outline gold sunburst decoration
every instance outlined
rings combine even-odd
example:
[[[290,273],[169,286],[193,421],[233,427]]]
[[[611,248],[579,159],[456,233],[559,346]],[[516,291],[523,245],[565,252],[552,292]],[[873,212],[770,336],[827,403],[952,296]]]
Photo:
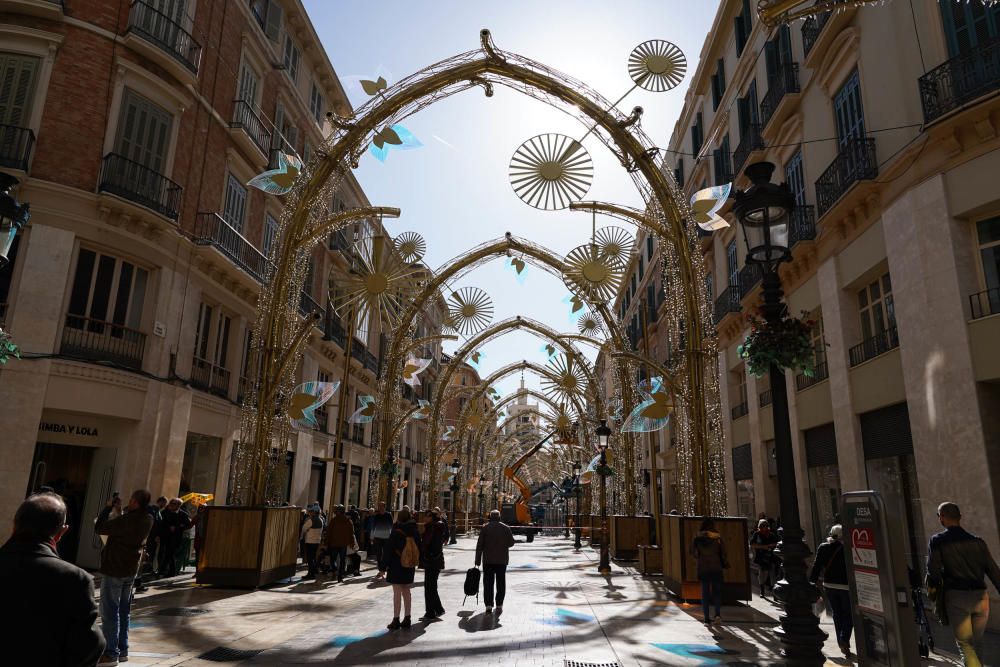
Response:
[[[395,327],[406,303],[415,296],[418,287],[415,277],[416,272],[403,263],[391,240],[386,235],[379,234],[359,240],[355,245],[355,260],[353,270],[335,290],[331,280],[330,300],[337,312],[344,318],[353,308],[358,321],[368,321],[371,327],[377,320],[381,330]]]
[[[577,294],[590,303],[605,303],[611,301],[616,294],[623,275],[623,269],[618,263],[600,251],[596,243],[591,243],[572,249],[565,259],[566,268],[563,275],[564,281],[573,293]]]
[[[674,88],[683,80],[687,66],[686,58],[680,48],[670,42],[663,40],[649,40],[638,45],[631,53],[628,59],[628,70],[630,78],[640,87],[651,92],[661,92]]]
[[[489,325],[492,320],[494,311],[491,298],[484,290],[474,287],[465,287],[452,293],[448,299],[450,324],[458,332],[466,336],[476,333]]]
[[[594,241],[602,255],[606,256],[611,262],[623,269],[628,263],[634,248],[635,241],[633,236],[625,229],[615,226],[606,226],[595,231]]]
[[[542,388],[545,394],[554,400],[561,402],[569,401],[573,398],[578,398],[585,393],[587,386],[587,378],[579,362],[571,355],[559,355],[550,360],[546,367],[548,372],[541,380]]]
[[[399,254],[402,261],[408,264],[420,262],[426,252],[426,243],[422,236],[415,232],[409,231],[401,234],[393,239],[394,246]]]
[[[531,138],[522,144],[512,156],[509,167],[509,178],[515,192],[520,199],[534,208],[549,210],[566,209],[571,202],[580,200],[588,191],[593,177],[593,162],[588,152],[579,142],[569,136],[553,133],[548,133]]]
[[[603,334],[603,323],[592,311],[588,310],[581,315],[577,322],[578,329],[580,334],[591,337]]]
[[[573,418],[569,415],[564,406],[560,406],[559,410],[552,410],[545,416],[551,428],[556,431],[555,440],[555,444],[574,444],[576,441],[576,428]]]

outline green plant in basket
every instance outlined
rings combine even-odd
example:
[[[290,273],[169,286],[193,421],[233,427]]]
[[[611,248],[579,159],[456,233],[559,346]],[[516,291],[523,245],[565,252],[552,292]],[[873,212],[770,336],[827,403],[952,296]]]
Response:
[[[773,323],[751,315],[747,318],[750,323],[750,331],[743,343],[737,349],[739,356],[745,360],[750,373],[757,377],[767,374],[772,364],[783,369],[798,370],[808,377],[814,377],[816,353],[811,335],[817,324],[814,320],[786,317]]]

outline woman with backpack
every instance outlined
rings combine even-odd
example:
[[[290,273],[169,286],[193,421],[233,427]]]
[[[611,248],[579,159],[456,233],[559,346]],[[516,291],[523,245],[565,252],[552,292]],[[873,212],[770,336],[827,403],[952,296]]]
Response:
[[[421,541],[419,530],[409,507],[404,505],[399,511],[391,533],[385,544],[385,557],[388,575],[386,580],[393,586],[393,620],[387,627],[391,630],[411,627],[411,586],[414,580],[415,571],[420,561]],[[404,619],[400,621],[401,600],[405,612]]]
[[[707,626],[713,622],[710,613],[710,606],[714,603],[715,613],[714,622],[718,624],[721,620],[721,610],[723,579],[723,571],[729,567],[723,543],[712,519],[705,519],[701,524],[699,532],[693,541],[691,548],[691,555],[695,558],[697,575],[701,583],[702,591],[703,621]]]

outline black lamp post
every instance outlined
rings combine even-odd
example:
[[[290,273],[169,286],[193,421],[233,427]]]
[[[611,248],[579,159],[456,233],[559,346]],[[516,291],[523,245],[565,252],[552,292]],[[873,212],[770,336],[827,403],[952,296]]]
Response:
[[[456,535],[457,531],[456,513],[458,492],[460,489],[458,478],[458,474],[462,465],[457,455],[449,466],[449,470],[452,474],[452,480],[450,488],[452,496],[452,506],[451,510],[452,526],[449,544],[457,544],[457,539]]]
[[[8,254],[12,246],[17,233],[28,221],[30,217],[29,204],[20,204],[9,190],[19,183],[18,179],[8,174],[0,172],[0,267],[8,263]]]
[[[575,498],[575,536],[574,549],[582,549],[581,537],[580,514],[580,506],[582,487],[579,479],[582,467],[581,462],[577,461],[573,463],[574,480],[573,491]]]
[[[610,574],[610,567],[607,520],[606,491],[606,475],[604,474],[607,463],[606,455],[608,447],[608,443],[612,430],[607,426],[606,421],[602,419],[599,426],[595,431],[599,443],[600,455],[599,464],[601,519],[601,529],[602,533],[600,549],[600,560],[598,570],[600,574]]]
[[[395,491],[393,487],[395,479],[395,475],[391,471],[395,465],[395,457],[394,448],[390,446],[388,450],[386,461],[384,466],[386,481],[386,509],[391,515],[394,505]]]
[[[782,523],[782,539],[775,551],[783,561],[784,577],[774,588],[775,597],[782,605],[779,628],[775,631],[782,645],[782,655],[798,664],[824,664],[822,647],[828,635],[819,629],[818,618],[812,613],[811,606],[821,593],[807,578],[806,558],[812,553],[804,542],[800,520],[784,370],[773,363],[769,368],[780,512]],[[747,248],[747,262],[760,265],[762,274],[762,316],[768,324],[779,323],[785,316],[788,308],[782,301],[783,294],[778,269],[781,263],[791,259],[788,242],[795,200],[787,184],[776,185],[770,181],[775,166],[766,161],[748,165],[744,172],[752,184],[747,190],[735,192],[733,210],[742,228]]]
[[[499,486],[495,481],[492,488],[493,492],[493,505],[495,509],[499,509]]]
[[[487,487],[490,483],[483,473],[479,480],[479,513],[481,517],[485,511],[485,493]]]

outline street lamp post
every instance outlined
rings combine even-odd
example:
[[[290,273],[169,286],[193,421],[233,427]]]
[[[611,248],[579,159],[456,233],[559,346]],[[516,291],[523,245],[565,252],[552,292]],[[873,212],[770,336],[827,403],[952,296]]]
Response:
[[[578,550],[582,548],[581,537],[580,514],[580,507],[582,487],[579,478],[582,467],[581,462],[577,461],[573,463],[574,480],[573,491],[575,498],[575,537],[574,548]]]
[[[451,512],[452,526],[449,544],[453,545],[457,543],[457,521],[456,516],[458,492],[460,489],[458,478],[458,474],[462,466],[461,462],[456,456],[448,468],[452,474],[452,480],[450,488],[452,496],[452,505]]]
[[[599,427],[594,431],[598,438],[600,453],[599,466],[600,488],[601,522],[601,529],[602,533],[600,549],[600,560],[598,570],[600,574],[610,574],[610,567],[607,520],[606,489],[606,474],[608,442],[611,434],[611,429],[607,426],[606,421],[602,419]]]
[[[490,482],[483,473],[479,480],[479,510],[480,518],[485,512],[485,497],[486,489]]]
[[[492,488],[493,492],[493,505],[495,509],[499,509],[499,486],[495,481]]]
[[[780,556],[785,576],[774,588],[775,597],[782,603],[782,613],[779,617],[780,627],[775,631],[782,645],[782,655],[798,664],[823,664],[822,646],[828,635],[819,629],[818,619],[812,612],[811,605],[820,595],[818,588],[807,580],[806,558],[812,553],[803,541],[804,534],[800,522],[784,369],[772,362],[769,369],[772,403],[780,514],[782,522],[782,539],[774,552]],[[760,310],[767,325],[779,323],[786,317],[787,307],[782,301],[783,294],[778,269],[781,263],[791,259],[788,243],[792,212],[796,201],[787,184],[773,184],[770,179],[775,167],[766,161],[747,166],[744,173],[752,183],[748,190],[735,192],[733,210],[742,228],[748,252],[747,261],[761,266],[763,304]]]

